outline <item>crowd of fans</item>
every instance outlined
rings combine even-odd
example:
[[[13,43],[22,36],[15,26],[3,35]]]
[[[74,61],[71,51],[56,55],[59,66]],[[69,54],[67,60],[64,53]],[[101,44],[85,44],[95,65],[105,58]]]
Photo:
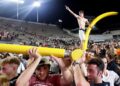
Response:
[[[87,51],[85,51],[80,59],[76,61],[72,61],[71,56],[68,56],[64,58],[59,58],[53,55],[49,56],[41,56],[38,52],[37,48],[32,48],[28,51],[28,55],[18,54],[9,53],[5,52],[4,53],[0,53],[0,86],[120,86],[120,56],[115,53],[115,49],[120,48],[120,41],[116,40],[107,40],[109,41],[100,42],[94,43],[96,42],[89,42]],[[53,36],[48,35],[48,36],[43,35],[36,32],[31,32],[26,30],[25,32],[24,28],[19,29],[21,30],[15,29],[15,34],[7,31],[0,31],[1,38],[9,39],[9,37],[7,38],[5,37],[9,36],[13,38],[10,41],[13,39],[18,41],[13,42],[14,44],[29,45],[58,48],[63,48],[70,51],[71,52],[76,49],[79,49],[80,43],[79,39],[71,37],[72,38],[61,36],[61,38],[58,34],[58,36],[51,35]],[[7,40],[3,41],[6,42],[6,41]]]
[[[16,38],[17,38],[18,35],[13,32],[14,33],[11,33],[7,31],[3,30],[0,30],[0,40],[3,41],[10,41]]]
[[[34,86],[39,85],[44,86],[42,85],[49,86],[90,86],[88,85],[95,86],[99,86],[97,85],[103,86],[107,86],[105,85],[112,86],[120,86],[120,67],[119,58],[120,56],[115,54],[114,50],[120,47],[120,41],[119,41],[113,40],[115,41],[109,41],[100,43],[90,43],[89,46],[88,50],[84,53],[86,55],[83,55],[82,60],[80,59],[79,61],[75,62],[74,62],[68,57],[62,59],[54,56],[47,56],[43,57],[39,54],[37,53],[37,49],[35,48],[30,49],[28,54],[30,55],[28,56],[20,54],[5,53],[1,53],[0,58],[1,58],[0,79],[0,84],[4,84],[5,83],[7,85],[0,85],[3,86]],[[72,51],[77,48],[79,47],[72,46],[66,49]],[[47,47],[49,47],[49,45],[44,45]],[[53,46],[58,46],[59,44],[55,45]],[[85,78],[83,77],[87,77],[87,79]],[[98,74],[95,73],[97,72]],[[87,67],[86,65],[87,63]]]

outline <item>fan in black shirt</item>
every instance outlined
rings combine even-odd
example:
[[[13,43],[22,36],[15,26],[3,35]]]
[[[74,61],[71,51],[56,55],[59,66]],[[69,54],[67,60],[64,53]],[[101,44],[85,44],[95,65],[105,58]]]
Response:
[[[10,80],[10,86],[16,86],[16,82],[17,78],[21,75],[19,75],[15,77]]]
[[[110,83],[108,82],[103,82],[102,80],[102,76],[104,68],[104,64],[102,60],[100,59],[94,58],[88,61],[87,72],[87,80],[85,79],[83,74],[82,71],[82,66],[81,66],[82,64],[81,60],[80,63],[78,63],[72,66],[73,68],[74,78],[75,86],[110,86]]]

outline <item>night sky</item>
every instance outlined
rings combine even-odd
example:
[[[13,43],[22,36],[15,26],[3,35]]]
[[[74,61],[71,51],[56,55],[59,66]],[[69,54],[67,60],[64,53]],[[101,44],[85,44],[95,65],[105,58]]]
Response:
[[[71,29],[77,28],[78,26],[76,19],[65,9],[65,5],[69,6],[74,12],[78,14],[79,9],[80,10],[84,10],[85,14],[85,16],[93,16],[95,17],[105,12],[112,11],[116,11],[120,12],[120,0],[40,0],[42,3],[41,7],[39,9],[39,22],[43,23],[47,23],[58,24],[58,19],[61,19],[63,21],[62,24],[64,28]],[[28,21],[36,21],[36,8],[32,8],[31,5],[32,4],[34,0],[25,0],[25,3],[23,5],[19,5],[19,19],[22,19]],[[93,30],[93,32],[103,32],[107,30],[112,30],[112,28],[120,27],[120,15],[116,15],[118,16],[114,16],[108,17],[104,19],[97,23],[96,27],[98,27],[98,30]],[[16,5],[15,3],[7,2],[7,0],[0,0],[0,16],[10,18],[16,18]]]

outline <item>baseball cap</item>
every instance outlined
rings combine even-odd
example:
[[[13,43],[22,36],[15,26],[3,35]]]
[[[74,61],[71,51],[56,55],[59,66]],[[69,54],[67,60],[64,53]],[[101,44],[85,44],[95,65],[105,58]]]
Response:
[[[42,66],[46,65],[50,66],[50,62],[49,59],[45,58],[42,58],[37,67],[38,68]]]

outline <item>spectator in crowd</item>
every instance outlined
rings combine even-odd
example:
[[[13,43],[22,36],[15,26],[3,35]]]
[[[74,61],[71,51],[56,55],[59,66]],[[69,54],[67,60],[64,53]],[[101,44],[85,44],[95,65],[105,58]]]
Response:
[[[107,67],[108,62],[106,57],[100,57],[104,63],[105,67],[104,66],[103,78],[102,78],[104,82],[109,82],[110,84],[110,86],[116,86],[120,86],[120,78],[118,74],[113,71],[108,70]],[[116,85],[114,85],[114,84],[115,84]]]
[[[17,74],[17,70],[20,64],[20,60],[16,57],[6,57],[2,62],[1,66],[2,64],[2,73],[6,75],[8,78],[10,82],[10,86],[15,86],[16,80],[17,79],[19,75]]]
[[[74,77],[76,86],[110,86],[110,83],[108,82],[103,82],[102,80],[102,76],[104,68],[104,62],[103,64],[102,60],[95,58],[93,58],[88,61],[87,72],[88,76],[87,74],[87,80],[88,80],[87,82],[82,73],[82,72],[81,68],[78,66],[82,64],[82,60],[81,63],[75,63],[74,67],[73,65]]]
[[[107,56],[108,64],[107,69],[110,70],[114,71],[115,72],[120,76],[120,72],[119,65],[117,65],[115,61],[115,57],[113,53],[107,53],[106,58]]]
[[[17,37],[17,34],[8,32],[9,31],[1,30],[0,31],[0,40],[9,41],[7,40],[11,41],[12,39]]]
[[[65,68],[60,66],[62,75],[50,75],[49,73],[50,65],[48,60],[44,58],[39,54],[38,55],[37,48],[33,48],[29,50],[29,54],[30,56],[31,62],[29,62],[29,64],[27,68],[20,76],[17,80],[16,85],[17,86],[33,86],[40,85],[55,86],[69,86],[69,85],[66,80],[64,76],[68,75],[67,74],[65,69],[62,68]],[[56,57],[53,56],[54,60],[55,58],[57,62],[57,60]],[[34,73],[35,71],[35,75]]]

